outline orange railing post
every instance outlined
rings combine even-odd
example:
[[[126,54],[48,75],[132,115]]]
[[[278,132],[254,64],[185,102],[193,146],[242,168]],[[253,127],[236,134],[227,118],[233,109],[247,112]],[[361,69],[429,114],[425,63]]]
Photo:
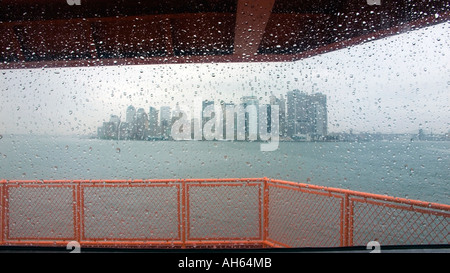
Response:
[[[2,234],[3,242],[4,244],[7,240],[9,231],[9,223],[8,219],[9,215],[8,216],[9,211],[9,207],[8,209],[9,203],[9,198],[8,193],[9,189],[7,182],[3,185],[2,200],[3,201],[2,208],[2,217],[3,227]]]
[[[348,209],[349,213],[348,218],[348,246],[353,246],[353,227],[354,219],[353,203],[350,199],[350,195],[348,195],[348,204],[349,208]]]
[[[83,220],[82,213],[83,208],[82,205],[82,197],[81,182],[79,181],[75,182],[74,189],[74,222],[75,240],[79,243],[82,239],[82,235],[81,237],[82,231],[82,225],[84,218]]]
[[[263,189],[263,212],[262,216],[263,228],[263,234],[262,238],[264,243],[267,244],[269,229],[269,195],[268,182],[268,178],[264,176]]]
[[[342,218],[343,216],[342,221],[341,228],[343,228],[341,235],[341,246],[352,246],[353,244],[353,210],[352,203],[350,200],[350,194],[345,192],[344,196],[343,205],[343,209],[341,212]]]
[[[343,211],[341,212],[343,225],[343,229],[341,232],[341,239],[343,240],[341,243],[342,246],[349,246],[349,214],[350,216],[349,209],[349,195],[347,192],[344,196],[343,205]]]
[[[341,203],[340,210],[340,245],[341,247],[346,246],[346,229],[347,231],[346,219],[345,215],[346,211],[345,207],[346,205],[346,200],[345,195]]]
[[[4,240],[5,226],[5,201],[4,203],[5,187],[6,182],[5,180],[1,180],[0,183],[0,245],[3,245]]]
[[[186,229],[187,229],[186,225],[187,221],[186,217],[187,217],[186,209],[190,210],[188,206],[188,208],[185,207],[190,205],[186,203],[186,197],[187,191],[186,182],[184,178],[182,181],[181,179],[181,198],[182,196],[181,204],[181,224],[179,228],[180,228],[181,234],[182,248],[186,248]]]

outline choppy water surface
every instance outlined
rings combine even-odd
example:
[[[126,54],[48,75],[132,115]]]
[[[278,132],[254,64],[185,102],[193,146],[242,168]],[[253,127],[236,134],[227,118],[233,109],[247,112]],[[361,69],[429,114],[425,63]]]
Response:
[[[355,190],[449,204],[450,180],[450,142],[363,142],[359,143],[341,142],[281,142],[277,151],[269,152],[260,152],[260,143],[238,142],[201,142],[187,141],[183,142],[167,141],[152,142],[144,141],[116,141],[62,137],[4,136],[0,141],[0,179],[155,179],[178,178],[223,178],[266,177]]]

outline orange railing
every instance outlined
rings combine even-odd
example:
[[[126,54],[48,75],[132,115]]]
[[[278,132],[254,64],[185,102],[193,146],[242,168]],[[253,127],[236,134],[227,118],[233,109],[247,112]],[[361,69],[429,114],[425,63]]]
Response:
[[[109,247],[152,247],[179,248],[202,247],[329,247],[366,245],[370,241],[376,240],[382,245],[449,244],[450,205],[446,205],[353,191],[264,178],[243,179],[135,180],[131,181],[107,180],[71,181],[0,181],[0,245],[20,246],[25,245],[65,246],[69,241],[77,241],[82,246]]]

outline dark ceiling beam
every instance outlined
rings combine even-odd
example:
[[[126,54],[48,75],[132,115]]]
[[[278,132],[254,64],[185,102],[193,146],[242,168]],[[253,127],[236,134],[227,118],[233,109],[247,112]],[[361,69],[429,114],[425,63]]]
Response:
[[[234,41],[234,55],[238,56],[238,58],[251,59],[256,56],[260,44],[264,34],[267,23],[269,20],[275,0],[238,0],[236,15],[236,21]]]
[[[77,60],[56,60],[32,62],[18,62],[0,63],[0,69],[14,69],[51,68],[74,67],[91,67],[114,66],[143,65],[179,64],[204,63],[229,63],[248,62],[248,60],[232,55],[213,55],[209,56],[197,55],[193,55],[189,56],[156,57],[136,58],[119,58],[99,59]],[[294,61],[295,55],[287,55],[272,54],[268,55],[257,55],[252,58],[251,62],[289,62]]]

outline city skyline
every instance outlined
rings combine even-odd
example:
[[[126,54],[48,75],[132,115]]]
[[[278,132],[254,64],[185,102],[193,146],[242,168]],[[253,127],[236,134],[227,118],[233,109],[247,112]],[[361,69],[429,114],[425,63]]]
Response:
[[[260,109],[265,108],[266,126],[267,133],[270,133],[272,129],[272,107],[276,105],[279,116],[276,127],[279,132],[279,136],[287,137],[284,130],[286,122],[285,102],[282,94],[279,100],[275,95],[270,95],[270,103],[261,103],[257,97],[253,96],[242,96],[238,102],[227,101],[215,101],[211,99],[201,101],[201,109],[195,109],[198,107],[184,105],[180,106],[178,101],[174,109],[166,105],[159,105],[159,111],[155,105],[148,106],[148,116],[143,108],[136,109],[133,105],[129,105],[126,110],[125,120],[123,123],[116,114],[112,114],[109,121],[104,121],[102,126],[97,127],[97,138],[119,139],[122,132],[122,139],[171,139],[170,130],[175,122],[180,118],[180,114],[186,114],[191,121],[192,139],[202,140],[206,140],[204,136],[199,139],[194,135],[196,125],[203,132],[204,127],[210,120],[214,120],[216,125],[223,127],[220,133],[215,129],[213,130],[217,133],[215,139],[238,139],[238,128],[240,124],[244,126],[244,138],[248,140],[255,136],[259,139],[262,124],[260,120]],[[147,121],[146,125],[138,124],[139,117],[138,112],[144,112],[140,115],[146,117]],[[135,133],[140,130],[146,132],[145,137],[140,137]],[[255,111],[251,111],[247,106],[255,106]],[[215,122],[216,117],[219,117],[220,123]],[[257,124],[250,125],[251,121]],[[231,122],[226,120],[232,118]],[[243,114],[242,119],[239,117]],[[282,109],[280,112],[278,107]],[[279,130],[280,126],[283,130]]]
[[[118,116],[114,114],[110,116],[109,122],[103,122],[103,125],[98,127],[97,138],[102,139],[131,140],[236,140],[250,141],[261,140],[261,132],[270,134],[272,125],[272,106],[277,106],[278,117],[276,127],[278,134],[277,140],[286,141],[360,141],[401,139],[406,140],[450,140],[450,132],[439,135],[419,129],[418,132],[398,134],[389,134],[360,132],[355,134],[352,129],[346,132],[328,134],[328,128],[327,119],[328,113],[326,101],[328,97],[321,93],[308,94],[296,89],[287,92],[286,99],[282,93],[278,99],[275,95],[270,95],[270,104],[260,103],[256,96],[242,96],[238,102],[231,102],[208,100],[201,101],[201,113],[196,113],[195,106],[180,106],[178,102],[174,109],[165,105],[159,106],[159,111],[153,106],[148,106],[150,115],[146,114],[144,108],[140,108],[136,111],[135,107],[131,105],[127,107],[125,120],[123,123]],[[181,138],[173,137],[171,130],[177,121],[179,126],[177,130],[185,130],[184,126],[188,126],[190,131]],[[221,126],[219,131],[211,128],[211,122],[216,126]],[[207,125],[206,132],[212,134],[208,139],[205,135],[205,125]],[[261,117],[267,118],[265,122],[260,121]],[[260,111],[266,112],[262,117]],[[163,115],[157,115],[163,110]],[[254,106],[254,110],[247,108]],[[218,121],[214,117],[219,117]],[[226,121],[231,118],[231,122]]]
[[[238,99],[251,93],[268,104],[272,93],[278,97],[291,90],[298,89],[310,94],[320,91],[326,95],[329,112],[328,121],[328,133],[350,132],[414,133],[420,129],[438,134],[448,133],[450,126],[450,104],[448,95],[450,90],[450,68],[447,61],[450,51],[450,22],[426,28],[293,62],[281,63],[223,63],[71,68],[52,68],[17,70],[2,70],[0,76],[0,134],[26,134],[89,135],[95,134],[98,125],[119,109],[125,109],[130,105],[148,110],[148,105],[168,105],[175,108],[177,101],[184,104],[192,104],[205,98],[228,101]]]
[[[389,134],[360,132],[355,134],[352,129],[346,132],[327,134],[327,113],[326,96],[321,93],[308,94],[296,89],[286,93],[287,101],[281,93],[280,98],[270,95],[270,104],[259,104],[259,100],[254,96],[243,96],[238,103],[221,101],[205,100],[201,102],[201,112],[199,116],[195,116],[195,111],[191,111],[187,118],[188,123],[181,122],[182,126],[189,126],[189,132],[180,139],[175,137],[170,133],[176,122],[182,120],[180,113],[184,115],[189,112],[189,108],[181,106],[177,103],[176,108],[172,109],[165,105],[159,106],[160,110],[150,105],[148,115],[143,108],[136,109],[133,105],[127,106],[125,120],[121,121],[119,116],[112,114],[109,121],[98,127],[96,137],[100,139],[131,140],[229,140],[251,141],[260,140],[262,130],[270,135],[272,124],[271,108],[276,105],[279,116],[275,130],[279,133],[276,141],[361,141],[386,140],[428,140],[435,141],[450,140],[450,132],[438,135],[422,130],[409,134]],[[223,128],[218,131],[214,130],[209,139],[205,136],[204,127],[210,122]],[[262,116],[267,118],[266,123],[261,123],[260,110],[268,112]],[[254,117],[250,117],[253,111],[248,110],[246,106],[255,106]],[[219,123],[212,118],[219,114]],[[231,126],[226,120],[232,117]],[[256,124],[252,127],[249,122],[253,120]],[[238,128],[240,123],[242,127],[240,134]],[[217,108],[220,113],[215,113]],[[201,131],[196,132],[196,127]],[[207,131],[212,129],[207,127]],[[242,108],[243,112],[239,112]]]

